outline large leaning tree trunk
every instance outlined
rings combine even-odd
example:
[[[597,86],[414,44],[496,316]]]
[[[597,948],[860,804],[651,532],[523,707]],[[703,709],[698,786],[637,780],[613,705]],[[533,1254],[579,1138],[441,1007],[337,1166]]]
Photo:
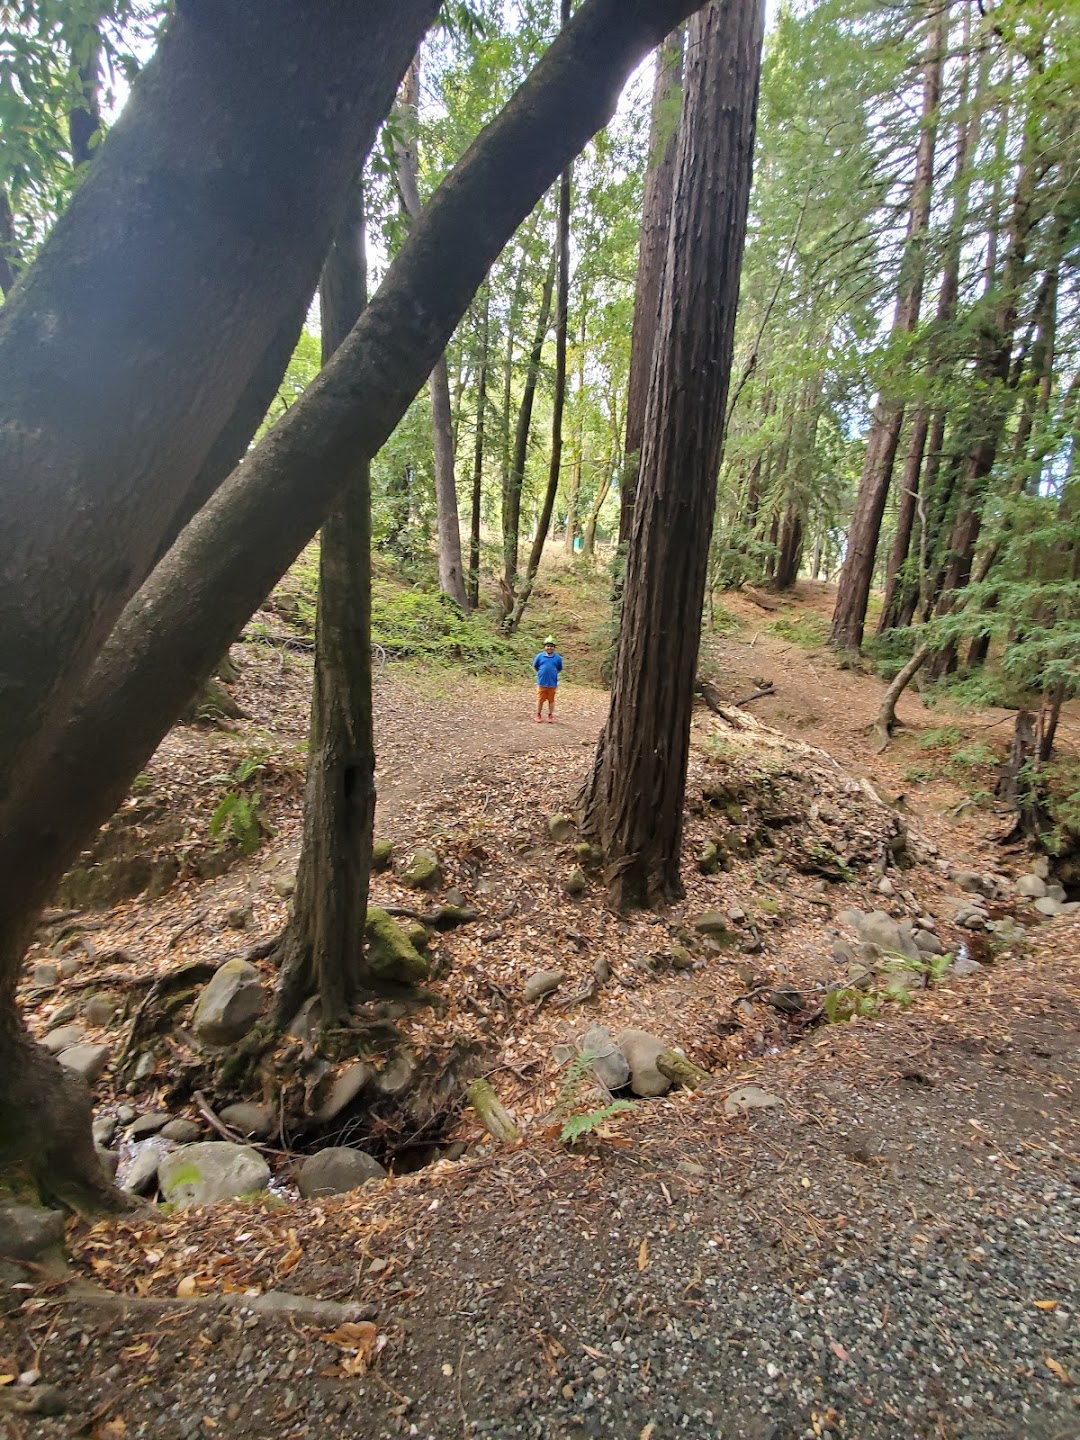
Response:
[[[281,969],[275,1008],[278,1021],[286,1025],[309,994],[319,994],[321,1024],[344,1024],[362,988],[366,918],[375,807],[370,621],[370,468],[367,456],[361,456],[322,527],[314,676],[303,817],[303,836],[290,917],[278,951]],[[348,334],[366,303],[366,264],[362,181],[358,182],[325,264],[320,289],[324,365]]]
[[[880,531],[905,412],[904,396],[893,389],[895,382],[890,382],[875,406],[855,507],[848,533],[846,557],[840,579],[830,633],[830,644],[839,650],[857,652],[861,647]],[[925,245],[931,205],[937,124],[948,23],[948,4],[937,10],[928,35],[924,72],[922,121],[911,193],[908,228],[891,336],[896,338],[912,336],[918,327],[926,266]]]
[[[455,468],[454,437],[448,368],[444,352],[438,359],[428,379],[432,418],[438,546],[438,569],[440,589],[464,609],[467,603],[462,557]],[[417,150],[419,91],[419,58],[418,54],[410,66],[404,83],[398,112],[403,122],[402,130],[393,136],[398,184],[404,209],[412,222],[416,222],[422,207],[418,185],[419,162]]]
[[[90,1108],[86,1094],[72,1098],[59,1066],[34,1047],[17,1017],[14,988],[37,911],[84,844],[122,800],[129,784],[247,618],[320,525],[361,457],[373,457],[405,413],[503,246],[565,166],[612,114],[627,74],[693,6],[693,0],[588,0],[498,118],[480,136],[429,202],[372,302],[312,386],[191,521],[121,618],[69,709],[61,736],[40,765],[28,769],[0,824],[0,1169],[23,1162],[48,1188],[101,1187],[97,1165],[88,1158]],[[81,369],[93,374],[98,352],[88,338],[80,357]],[[129,401],[142,394],[141,377],[128,375]],[[146,447],[153,448],[154,428],[144,415]],[[398,4],[394,23],[411,11]],[[52,1103],[62,1084],[67,1101]],[[87,1144],[68,1139],[74,1128]],[[65,1122],[72,1104],[78,1120]]]
[[[221,5],[179,5],[123,113],[95,155],[67,210],[0,314],[0,554],[0,808],[11,783],[54,744],[70,703],[119,614],[192,511],[191,493],[211,450],[284,321],[312,294],[357,155],[366,153],[420,38],[438,10],[437,0],[405,0],[393,6],[330,0],[312,15],[286,0],[222,0]]]
[[[632,525],[634,496],[642,443],[672,198],[682,79],[683,55],[683,31],[679,27],[666,40],[657,55],[650,121],[649,147],[642,212],[632,332],[624,448],[625,453],[620,492],[619,544],[625,551]]]
[[[680,856],[694,682],[724,424],[751,178],[764,13],[763,0],[713,0],[690,24],[686,49],[684,92],[660,312],[627,567],[610,711],[583,794],[583,828],[603,849],[611,898],[617,907],[665,904],[681,895]]]

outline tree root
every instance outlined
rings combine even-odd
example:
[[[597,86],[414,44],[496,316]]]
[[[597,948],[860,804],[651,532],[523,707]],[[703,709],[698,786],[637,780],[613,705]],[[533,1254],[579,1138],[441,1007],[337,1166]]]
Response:
[[[467,1092],[468,1101],[485,1127],[495,1140],[504,1143],[512,1143],[520,1139],[520,1132],[514,1117],[500,1102],[491,1084],[482,1077],[470,1083]]]

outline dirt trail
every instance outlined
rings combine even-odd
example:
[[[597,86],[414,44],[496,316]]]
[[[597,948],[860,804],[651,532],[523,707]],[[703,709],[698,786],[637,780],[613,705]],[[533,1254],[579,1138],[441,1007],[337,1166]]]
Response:
[[[550,844],[543,814],[568,804],[586,768],[608,697],[570,680],[560,691],[556,725],[534,724],[531,687],[385,669],[376,686],[381,831],[399,844],[436,843],[449,875],[485,912],[482,923],[434,940],[446,1010],[398,1021],[411,1043],[446,1053],[476,1043],[492,1055],[491,1080],[528,1126],[522,1147],[493,1148],[466,1112],[460,1122],[467,1155],[325,1202],[220,1206],[70,1230],[77,1273],[133,1298],[127,1310],[99,1309],[42,1284],[21,1311],[0,1319],[0,1376],[38,1368],[65,1408],[58,1416],[18,1414],[0,1380],[0,1435],[6,1440],[265,1440],[517,1437],[552,1440],[1079,1440],[1080,1165],[1078,920],[1050,921],[997,963],[846,1026],[792,1023],[768,1001],[770,991],[814,993],[837,974],[828,927],[845,905],[945,914],[949,863],[1000,868],[987,811],[948,812],[966,797],[966,776],[927,766],[915,736],[944,722],[909,696],[900,711],[911,728],[883,758],[872,755],[868,733],[882,686],[769,628],[774,617],[733,599],[744,626],[714,646],[731,697],[771,678],[777,694],[751,707],[762,720],[826,751],[902,803],[909,823],[933,848],[896,882],[918,901],[882,898],[872,869],[827,885],[790,863],[805,829],[778,819],[780,845],[703,876],[692,861],[715,819],[687,813],[687,901],[669,916],[611,916],[595,879],[583,900],[569,900],[562,886],[574,852]],[[94,939],[156,968],[229,955],[248,943],[221,918],[241,900],[251,905],[251,935],[273,933],[287,913],[281,880],[295,859],[299,822],[296,784],[276,801],[274,839],[225,875],[110,911]],[[593,1020],[675,1036],[718,1077],[707,1091],[644,1101],[593,1142],[567,1150],[549,1120],[566,1082],[552,1054]],[[153,772],[185,798],[200,793],[190,774],[231,765],[258,736],[294,746],[303,736],[307,662],[249,655],[240,689],[251,720],[233,737],[176,732]],[[280,1289],[357,1305],[352,1330],[167,1303],[192,1285],[201,1293]],[[668,963],[679,928],[708,907],[740,912],[760,948],[711,953],[690,973]],[[523,1003],[524,978],[549,962],[566,970],[567,1009]],[[185,1050],[182,1031],[134,1100],[140,1110],[160,1105]],[[834,823],[853,845],[882,818],[857,792]],[[965,735],[1004,733],[1006,712],[945,718]],[[727,1097],[749,1083],[765,1093],[769,1108],[730,1112]],[[613,972],[596,999],[572,1001],[601,958]],[[378,901],[410,901],[392,875],[377,876]],[[825,607],[819,591],[784,612],[796,620]],[[705,749],[717,736],[704,710],[694,723]],[[40,1029],[65,996],[35,1001]],[[844,784],[825,762],[815,782]],[[691,777],[701,795],[702,749]],[[748,766],[730,746],[723,764]]]

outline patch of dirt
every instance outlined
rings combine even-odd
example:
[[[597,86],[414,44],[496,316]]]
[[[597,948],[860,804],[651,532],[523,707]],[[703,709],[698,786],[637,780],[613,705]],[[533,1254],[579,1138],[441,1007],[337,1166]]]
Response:
[[[715,644],[735,698],[767,678],[777,692],[747,708],[765,723],[696,715],[684,855],[687,898],[667,915],[614,916],[595,873],[580,898],[565,893],[575,845],[551,842],[546,815],[566,808],[582,779],[607,705],[604,693],[574,684],[572,654],[554,726],[534,724],[531,676],[515,687],[388,667],[377,678],[379,830],[399,852],[430,844],[481,919],[433,938],[438,1007],[395,1018],[404,1045],[430,1057],[479,1050],[494,1088],[527,1129],[519,1147],[497,1148],[465,1109],[448,1130],[465,1154],[334,1201],[295,1201],[284,1134],[268,1149],[284,1198],[69,1228],[76,1274],[132,1298],[120,1313],[35,1276],[0,1323],[0,1376],[36,1370],[65,1394],[65,1415],[32,1418],[9,1403],[35,1388],[0,1385],[0,1433],[51,1437],[344,1436],[729,1437],[1074,1438],[1078,1220],[1076,919],[1040,924],[980,971],[843,1026],[820,1024],[820,993],[841,974],[831,946],[844,907],[885,908],[897,919],[936,913],[946,945],[964,938],[948,920],[949,869],[1016,870],[1020,862],[987,842],[998,822],[985,810],[948,813],[963,790],[949,776],[910,786],[905,743],[876,758],[868,733],[882,685],[765,629],[775,617],[734,598],[745,628]],[[121,1012],[91,1037],[117,1048],[151,971],[236,955],[283,924],[299,835],[299,791],[274,797],[268,841],[213,879],[188,872],[169,893],[63,921],[40,938],[32,964],[85,941],[74,972],[53,992],[21,992],[39,1031],[96,989],[115,993]],[[237,697],[251,718],[224,732],[174,731],[147,772],[152,790],[170,793],[192,836],[205,834],[213,780],[248,754],[296,755],[304,737],[310,658],[265,642],[241,646]],[[645,1102],[572,1150],[557,1143],[558,1115],[604,1103],[584,1085],[570,1093],[553,1048],[574,1042],[591,1021],[654,1030],[715,1075],[709,1089]],[[365,1317],[353,1331],[164,1302],[178,1293],[207,1297],[275,1289],[357,1303]],[[176,1081],[194,1057],[180,1015],[127,1097],[109,1069],[97,1088],[100,1106],[177,1107]],[[723,1099],[751,1082],[775,1096],[777,1107],[729,1117]],[[553,965],[567,973],[561,988],[535,1006],[521,998],[529,974]],[[391,871],[374,877],[373,904],[417,906]],[[709,908],[731,915],[729,937],[705,940],[692,925]],[[900,707],[912,731],[931,725],[916,696]],[[805,1003],[794,1017],[769,999],[795,990]],[[985,714],[948,719],[972,731],[1001,723]],[[790,608],[796,619],[823,602],[818,589]],[[711,841],[727,868],[698,867]],[[882,866],[895,892],[878,893]]]

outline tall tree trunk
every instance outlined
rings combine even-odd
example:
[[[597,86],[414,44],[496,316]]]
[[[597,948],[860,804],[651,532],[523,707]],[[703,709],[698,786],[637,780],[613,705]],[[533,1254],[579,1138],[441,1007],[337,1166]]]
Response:
[[[365,980],[363,956],[375,804],[370,621],[370,475],[368,459],[361,456],[322,528],[315,659],[300,860],[288,925],[278,952],[281,968],[275,1007],[278,1023],[286,1025],[309,994],[319,994],[322,1024],[345,1024]],[[324,365],[349,333],[367,301],[363,184],[358,180],[324,266],[320,290]]]
[[[788,501],[779,531],[779,545],[773,584],[778,591],[789,590],[795,585],[802,559],[803,543],[803,522],[794,502]]]
[[[644,433],[645,415],[659,307],[663,267],[671,209],[682,80],[684,39],[681,26],[670,34],[658,52],[651,109],[649,147],[645,179],[632,334],[623,466],[620,495],[619,545],[626,549],[632,526],[634,495]]]
[[[570,233],[572,166],[568,166],[560,178],[558,202],[556,248],[557,271],[555,332],[556,348],[552,420],[552,440],[548,480],[523,583],[512,610],[503,625],[507,633],[513,633],[518,627],[534,586],[549,529],[560,478],[567,374],[567,336],[570,270]],[[561,0],[561,25],[564,29],[570,17],[570,0]],[[520,516],[520,487],[518,500]]]
[[[69,115],[69,137],[73,166],[77,170],[89,162],[98,139],[101,123],[99,98],[100,78],[101,39],[97,28],[92,24],[85,27],[86,33],[72,35],[73,53],[81,56],[76,65],[78,75],[81,102],[73,107]]]
[[[0,188],[0,290],[6,298],[14,286],[20,259],[14,231],[14,220],[6,190]]]
[[[727,394],[751,176],[764,11],[762,0],[713,0],[691,22],[662,295],[627,569],[610,710],[582,796],[584,831],[602,844],[611,899],[617,907],[666,903],[682,894],[679,868],[693,692]]]
[[[336,0],[312,15],[283,0],[223,0],[211,10],[198,4],[179,7],[66,210],[0,312],[0,547],[6,562],[0,571],[0,798],[55,744],[69,705],[124,606],[146,577],[251,377],[287,316],[312,294],[356,158],[367,151],[417,43],[438,8],[435,0],[405,0],[391,9]],[[288,85],[288,105],[268,76]]]
[[[481,518],[482,487],[489,353],[490,305],[490,289],[485,289],[481,333],[481,358],[478,377],[476,422],[473,463],[470,528],[469,588],[469,601],[471,608],[476,609],[479,603]]]
[[[0,800],[0,1169],[26,1161],[56,1183],[102,1184],[90,1142],[85,1094],[72,1127],[49,1091],[61,1069],[32,1050],[13,1009],[16,979],[36,912],[94,829],[108,817],[183,706],[241,626],[321,523],[359,460],[377,452],[407,409],[498,254],[547,188],[613,112],[623,81],[637,63],[692,7],[686,0],[587,0],[511,102],[477,140],[427,206],[358,324],[311,386],[190,523],[111,634],[67,714],[62,737],[38,764],[21,770],[19,789]],[[78,351],[79,373],[94,372],[99,382],[112,361],[107,330]],[[25,731],[39,695],[24,695],[7,707]],[[157,430],[144,417],[130,438],[152,453]],[[112,132],[72,207],[103,174]],[[399,3],[393,11],[391,54],[412,8]],[[29,289],[49,307],[50,285],[16,288],[20,303]],[[49,568],[53,585],[65,551],[62,536]],[[353,77],[359,72],[355,45],[341,57]],[[41,518],[55,525],[57,516],[43,492]],[[193,360],[201,393],[207,354]],[[262,276],[254,276],[238,301],[260,290]],[[171,395],[161,398],[165,422],[173,412]],[[240,393],[256,360],[229,393]],[[265,99],[262,71],[256,66],[257,92]],[[126,403],[143,392],[141,374]],[[176,297],[181,310],[191,299],[183,289]],[[304,36],[310,38],[313,21],[304,13]],[[334,48],[323,66],[333,68],[339,58]],[[75,228],[71,251],[84,253]],[[343,122],[334,111],[334,142]],[[305,245],[312,214],[305,213]],[[307,57],[307,38],[296,42]]]
[[[860,650],[879,535],[904,415],[903,393],[884,392],[877,402],[866,450],[855,511],[849,528],[846,559],[839,584],[829,643],[841,650]],[[925,242],[931,204],[934,158],[943,61],[948,27],[948,5],[944,3],[935,14],[928,37],[924,74],[922,120],[911,196],[907,239],[892,330],[893,337],[910,337],[918,325],[925,272]]]
[[[435,363],[428,380],[431,403],[438,544],[439,588],[463,609],[468,608],[461,554],[461,543],[455,469],[454,440],[448,369],[445,351]],[[399,112],[403,123],[393,136],[398,184],[404,209],[412,224],[416,222],[422,209],[418,186],[417,136],[419,88],[419,57],[417,53],[403,82]]]
[[[529,262],[529,251],[539,220],[539,210],[533,212],[522,246],[521,257],[513,287],[508,315],[503,384],[501,422],[501,462],[500,473],[502,502],[504,506],[509,483],[512,449],[511,438],[512,432],[511,419],[515,348],[518,326],[520,322]]]
[[[949,356],[949,329],[955,319],[959,292],[960,266],[969,207],[973,160],[978,142],[989,71],[986,57],[980,62],[974,103],[970,104],[970,68],[971,14],[969,6],[964,11],[962,48],[964,56],[959,83],[956,157],[951,188],[953,196],[948,240],[935,315],[935,325],[929,341],[926,374],[931,383],[940,375]],[[877,633],[912,623],[921,582],[919,576],[904,578],[903,571],[908,559],[916,514],[926,514],[925,500],[920,513],[920,494],[934,496],[944,440],[946,415],[944,407],[921,404],[915,414],[904,468],[895,540],[886,575],[885,595]]]
[[[524,389],[516,426],[513,456],[503,499],[503,532],[504,572],[501,590],[505,617],[512,613],[517,584],[520,535],[521,502],[534,404],[543,347],[549,326],[557,260],[557,247],[552,252],[544,283],[533,342],[529,357]]]

